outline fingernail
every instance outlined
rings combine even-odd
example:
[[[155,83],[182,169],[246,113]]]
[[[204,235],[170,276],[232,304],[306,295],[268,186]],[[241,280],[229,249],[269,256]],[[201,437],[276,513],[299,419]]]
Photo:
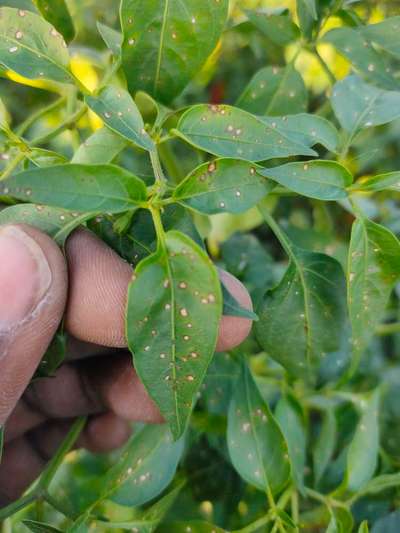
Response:
[[[19,227],[11,225],[0,227],[0,331],[12,330],[31,315],[46,296],[52,280],[52,273],[46,258],[42,250],[35,240]]]

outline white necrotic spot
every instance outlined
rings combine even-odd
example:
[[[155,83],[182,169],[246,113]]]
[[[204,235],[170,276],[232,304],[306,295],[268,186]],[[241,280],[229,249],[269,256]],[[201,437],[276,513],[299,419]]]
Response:
[[[192,382],[193,382],[195,378],[194,377],[193,375],[189,375],[186,377],[187,381]]]
[[[22,39],[23,35],[22,31],[17,31],[15,35],[15,38],[18,40]]]
[[[186,317],[188,316],[188,312],[186,308],[182,308],[180,311],[181,316]]]
[[[169,279],[165,280],[163,284],[164,288],[168,288],[169,286],[169,280],[167,280]]]
[[[250,429],[250,423],[248,422],[246,422],[242,424],[242,431],[244,432],[248,432]]]
[[[195,24],[196,22],[196,18],[194,17],[193,16],[191,20],[192,24]]]
[[[165,359],[166,358],[166,354],[165,353],[161,353],[160,356],[161,359]]]
[[[191,355],[192,358],[195,359],[199,356],[198,355],[196,352],[192,352]]]
[[[18,51],[18,47],[16,46],[12,46],[14,47],[10,47],[9,50],[10,53],[14,53]]]
[[[224,202],[220,202],[219,207],[221,208],[225,208],[225,203]]]
[[[308,170],[309,166],[308,164],[304,164],[303,168],[306,172]]]
[[[375,69],[375,65],[373,64],[369,64],[368,66],[368,70],[369,72],[373,72]]]
[[[187,341],[191,338],[187,335],[184,335],[183,338],[183,340]]]
[[[174,31],[172,34],[172,38],[175,40],[177,37],[177,35]]]
[[[107,112],[105,112],[104,115],[106,119],[110,119],[111,117],[111,113]]]
[[[171,305],[170,304],[166,304],[165,306],[165,310],[169,311],[171,309]]]
[[[135,40],[134,38],[130,38],[128,41],[128,43],[131,47],[132,46],[135,44]]]
[[[143,349],[147,352],[150,351],[150,346],[147,346]]]
[[[20,9],[18,12],[19,16],[21,17],[25,17],[26,15],[26,11]]]
[[[235,193],[236,197],[240,197],[241,195],[241,193],[238,189]]]

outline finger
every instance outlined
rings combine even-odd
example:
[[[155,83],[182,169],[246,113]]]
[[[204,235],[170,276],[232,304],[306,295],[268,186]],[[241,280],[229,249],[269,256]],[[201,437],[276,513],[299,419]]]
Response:
[[[26,387],[49,344],[61,319],[65,304],[67,289],[67,278],[65,261],[57,245],[48,237],[37,230],[25,225],[0,227],[0,406],[0,425],[4,423]]]
[[[80,340],[111,347],[125,347],[125,313],[127,289],[132,276],[132,268],[104,243],[91,233],[85,230],[79,230],[68,239],[66,249],[70,275],[70,293],[66,319],[66,325],[69,332]],[[233,317],[223,317],[220,330],[218,349],[223,350],[231,349],[245,339],[251,327],[251,321],[243,318]],[[230,275],[226,274],[225,279],[225,285],[234,295],[241,304],[251,309],[251,300],[243,285]]]

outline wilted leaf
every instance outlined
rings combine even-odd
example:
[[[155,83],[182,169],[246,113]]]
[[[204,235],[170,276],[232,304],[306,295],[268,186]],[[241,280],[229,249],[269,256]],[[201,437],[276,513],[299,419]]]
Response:
[[[224,212],[239,213],[246,211],[255,205],[275,187],[274,182],[266,179],[258,174],[259,167],[240,160],[226,159],[218,159],[212,162],[204,164],[198,167],[183,181],[178,186],[172,195],[175,200],[196,210],[208,214],[212,214]]]
[[[135,103],[129,93],[123,89],[117,88],[113,86],[107,86],[97,96],[86,96],[86,101],[89,107],[105,122],[106,126],[126,139],[134,143],[138,146],[146,150],[151,151],[156,147],[144,128],[143,120]]]
[[[49,23],[39,16],[29,11],[4,7],[0,11],[0,63],[5,68],[13,71],[29,79],[47,79],[68,84],[72,81],[68,70],[69,62],[69,56],[63,38]]]
[[[213,50],[217,43],[225,24],[228,8],[228,0],[204,0],[200,2],[196,0],[151,0],[123,0],[121,6],[121,24],[124,36],[122,51],[123,66],[131,91],[143,90],[161,102],[168,103],[177,96],[197,73]]]
[[[65,0],[33,0],[33,2],[44,18],[57,30],[61,33],[67,42],[69,42],[73,40],[75,36],[75,30],[73,21],[70,14]]]
[[[246,87],[237,101],[236,106],[254,114],[263,115],[279,115],[300,113],[306,110],[308,99],[307,90],[300,74],[294,69],[292,65],[289,65],[284,68],[267,66],[261,69],[255,74]]]
[[[258,173],[279,183],[287,188],[305,196],[322,200],[336,200],[348,197],[346,187],[352,183],[353,179],[350,173],[341,165],[334,161],[316,160],[305,162],[296,162],[272,168],[265,168],[258,170]]]
[[[147,192],[144,183],[137,177],[119,167],[111,165],[91,165],[69,164],[50,167],[33,169],[21,172],[6,180],[0,182],[0,193],[12,196],[18,199],[61,208],[80,211],[103,211],[116,213],[125,211],[133,208],[146,200]]]
[[[219,106],[195,105],[184,113],[179,122],[175,133],[194,146],[218,156],[254,161],[260,161],[278,157],[286,157],[296,155],[317,155],[314,151],[300,143],[295,142],[290,138],[263,123],[260,119],[238,108],[224,105]]]
[[[165,418],[170,424],[173,434],[177,438],[184,432],[188,418],[192,410],[195,395],[202,382],[216,346],[219,322],[222,311],[222,300],[220,284],[217,273],[210,260],[202,249],[186,236],[176,231],[166,233],[165,241],[156,253],[143,260],[138,266],[129,289],[127,317],[127,337],[129,346],[134,356],[135,369]]]

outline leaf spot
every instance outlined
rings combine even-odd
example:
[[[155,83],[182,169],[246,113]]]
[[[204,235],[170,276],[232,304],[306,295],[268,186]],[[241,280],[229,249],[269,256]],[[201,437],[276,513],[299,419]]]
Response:
[[[181,316],[186,317],[188,316],[188,312],[186,308],[182,308],[180,311]]]

